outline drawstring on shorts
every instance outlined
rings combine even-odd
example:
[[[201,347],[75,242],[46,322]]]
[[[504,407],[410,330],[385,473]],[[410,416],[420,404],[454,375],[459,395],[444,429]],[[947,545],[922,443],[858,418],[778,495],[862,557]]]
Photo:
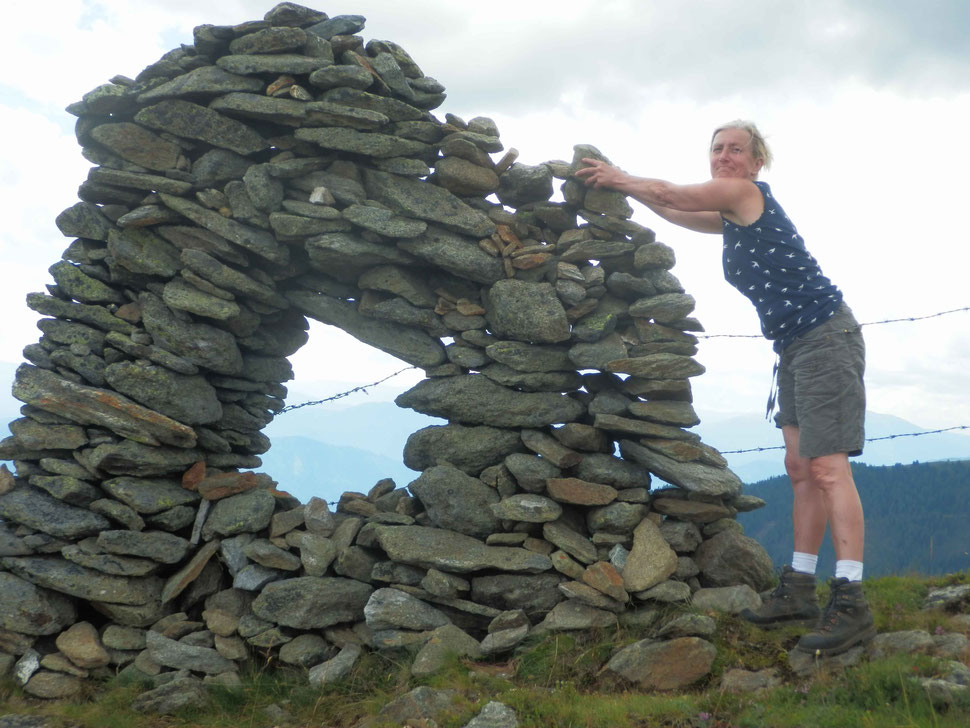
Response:
[[[773,366],[772,376],[766,408],[766,419],[770,420],[777,402],[778,390],[778,372],[780,364],[780,355],[777,355]]]

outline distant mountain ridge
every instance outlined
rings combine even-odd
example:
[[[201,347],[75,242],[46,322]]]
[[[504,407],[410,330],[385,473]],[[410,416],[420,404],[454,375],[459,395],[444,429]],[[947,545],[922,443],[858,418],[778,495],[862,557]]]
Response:
[[[332,502],[336,502],[344,491],[366,492],[381,479],[392,478],[398,487],[406,486],[420,474],[405,467],[399,458],[385,457],[364,449],[326,443],[311,438],[298,436],[274,437],[272,449],[261,456],[264,465],[259,469],[274,479],[280,487],[305,503],[314,496]]]
[[[970,537],[967,525],[970,520],[970,461],[945,461],[880,467],[855,464],[852,469],[866,515],[865,574],[871,576],[917,573],[927,575],[953,573],[970,569]],[[739,514],[738,519],[747,535],[760,542],[778,566],[789,563],[793,549],[791,527],[792,491],[787,477],[781,476],[747,486],[746,492],[764,499],[767,506],[752,512]],[[834,556],[828,534],[819,555],[819,575],[825,576],[833,574]]]

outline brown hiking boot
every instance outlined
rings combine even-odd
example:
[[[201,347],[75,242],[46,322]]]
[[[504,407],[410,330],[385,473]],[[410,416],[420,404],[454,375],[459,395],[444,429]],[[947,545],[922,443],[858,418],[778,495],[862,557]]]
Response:
[[[876,634],[873,618],[863,593],[861,582],[851,582],[844,578],[830,580],[831,594],[828,606],[816,629],[801,637],[795,649],[821,656],[831,656],[843,653],[855,646],[871,640]]]
[[[816,580],[814,575],[795,571],[789,566],[785,566],[782,571],[779,584],[762,606],[755,610],[745,609],[741,611],[740,616],[747,621],[764,629],[768,629],[791,625],[814,626],[818,620],[820,613],[816,593]]]

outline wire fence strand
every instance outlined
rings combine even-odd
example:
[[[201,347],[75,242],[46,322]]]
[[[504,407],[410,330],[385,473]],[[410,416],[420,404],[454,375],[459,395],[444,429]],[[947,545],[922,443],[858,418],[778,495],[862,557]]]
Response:
[[[954,313],[965,312],[970,311],[970,307],[963,307],[921,316],[907,317],[874,321],[861,323],[860,327],[872,326],[883,324],[920,321],[935,318]],[[760,334],[707,334],[699,333],[694,335],[700,339],[736,338],[755,339],[760,339],[765,338]]]
[[[323,399],[310,401],[283,407],[278,414],[280,414],[305,407],[317,405],[341,399],[357,392],[362,392],[367,393],[366,390],[375,387],[404,372],[418,368],[415,366],[410,366],[399,370],[387,376],[382,379],[372,383],[358,386]]]
[[[907,433],[901,433],[884,436],[870,438],[866,438],[865,442],[873,442],[885,440],[890,440],[905,437],[917,437],[948,432],[960,430],[966,430],[970,429],[969,425],[959,425],[935,430]],[[719,451],[722,455],[769,451],[778,450],[784,450],[785,446],[770,446],[735,450]]]
[[[399,370],[375,382],[354,387],[326,398],[286,406],[280,410],[279,414],[310,406],[318,405],[338,400],[358,392],[365,392],[407,371],[418,368],[414,365]],[[963,307],[920,316],[887,319],[863,323],[859,326],[870,326],[883,324],[920,321],[939,317],[950,314],[970,311],[970,307]],[[866,438],[865,442],[874,442],[907,437],[918,437],[970,429],[969,425],[958,425],[950,427],[926,431],[893,434],[879,437]],[[741,454],[781,450],[786,448],[782,445],[720,451],[722,455]],[[698,338],[710,339],[717,338],[762,338],[762,335],[734,334],[697,334]]]

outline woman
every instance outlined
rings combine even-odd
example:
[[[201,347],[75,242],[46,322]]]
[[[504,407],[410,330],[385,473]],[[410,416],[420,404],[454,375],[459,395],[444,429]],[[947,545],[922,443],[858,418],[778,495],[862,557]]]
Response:
[[[800,639],[797,648],[815,654],[836,655],[874,637],[873,620],[861,588],[864,532],[863,512],[847,458],[862,453],[865,398],[863,381],[864,347],[860,328],[842,298],[841,291],[827,279],[766,183],[757,180],[760,170],[769,166],[772,157],[760,132],[752,122],[734,121],[715,130],[710,147],[711,181],[681,186],[662,180],[632,176],[604,162],[591,159],[575,174],[589,186],[620,191],[639,201],[666,220],[697,232],[723,234],[722,260],[726,279],[755,305],[765,337],[773,341],[779,356],[777,425],[782,431],[786,451],[785,464],[794,492],[793,518],[794,552],[791,566],[784,567],[779,585],[761,608],[742,612],[744,619],[765,628],[797,623],[816,626]],[[815,591],[815,569],[827,522],[830,527],[837,560],[830,599],[820,620]]]

